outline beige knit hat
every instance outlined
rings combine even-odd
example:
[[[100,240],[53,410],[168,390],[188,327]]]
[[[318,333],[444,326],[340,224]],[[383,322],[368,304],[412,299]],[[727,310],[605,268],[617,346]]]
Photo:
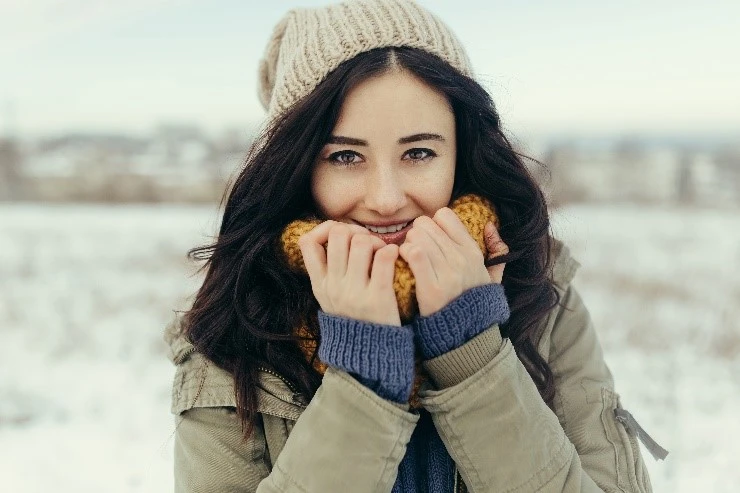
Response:
[[[321,8],[291,10],[276,24],[259,67],[259,97],[270,118],[276,117],[314,90],[327,76],[343,62],[359,54],[376,48],[404,46],[418,48],[440,57],[465,75],[472,76],[472,71],[468,57],[456,36],[440,19],[411,0],[351,0]]]

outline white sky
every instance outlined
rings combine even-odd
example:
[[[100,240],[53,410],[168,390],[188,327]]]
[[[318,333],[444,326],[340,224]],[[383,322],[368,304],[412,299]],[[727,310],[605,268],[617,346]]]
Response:
[[[723,134],[740,136],[740,62],[740,2],[666,0],[609,2],[579,1],[528,1],[418,0],[447,21],[466,47],[478,76],[491,91],[507,128],[520,134],[634,132]],[[0,131],[30,134],[63,132],[72,130],[144,132],[162,122],[196,123],[216,132],[228,126],[244,127],[260,120],[263,114],[256,95],[256,66],[274,24],[288,8],[326,4],[325,0],[284,1],[210,0],[130,0],[114,2],[98,0],[0,0]]]

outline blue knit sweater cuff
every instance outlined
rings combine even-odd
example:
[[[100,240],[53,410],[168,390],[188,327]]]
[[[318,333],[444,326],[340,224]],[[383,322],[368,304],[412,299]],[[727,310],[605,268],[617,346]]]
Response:
[[[321,342],[319,348],[319,358],[326,363],[346,371],[351,374],[363,384],[377,393],[380,397],[400,403],[406,403],[410,395],[414,378],[414,336],[411,326],[395,326],[378,324],[329,314],[319,310],[318,315],[321,334]]]
[[[438,311],[426,317],[417,317],[413,324],[414,331],[425,359],[435,358],[461,346],[492,325],[505,323],[509,318],[510,314],[509,307],[504,291],[503,285],[490,283],[469,289]]]

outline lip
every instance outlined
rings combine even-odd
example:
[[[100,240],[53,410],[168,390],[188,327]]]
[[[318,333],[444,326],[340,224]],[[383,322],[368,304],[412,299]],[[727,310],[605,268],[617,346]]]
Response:
[[[380,238],[382,240],[387,244],[396,244],[400,246],[404,241],[407,233],[413,226],[413,220],[407,226],[400,230],[396,232],[392,233],[378,233],[367,230],[373,235]]]

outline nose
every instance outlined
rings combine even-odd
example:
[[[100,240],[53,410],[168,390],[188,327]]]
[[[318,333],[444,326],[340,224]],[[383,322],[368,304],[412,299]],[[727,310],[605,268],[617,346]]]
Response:
[[[386,216],[392,216],[406,205],[407,201],[405,186],[401,178],[392,166],[377,166],[369,176],[366,185],[365,204],[368,209],[376,211],[379,215]]]

